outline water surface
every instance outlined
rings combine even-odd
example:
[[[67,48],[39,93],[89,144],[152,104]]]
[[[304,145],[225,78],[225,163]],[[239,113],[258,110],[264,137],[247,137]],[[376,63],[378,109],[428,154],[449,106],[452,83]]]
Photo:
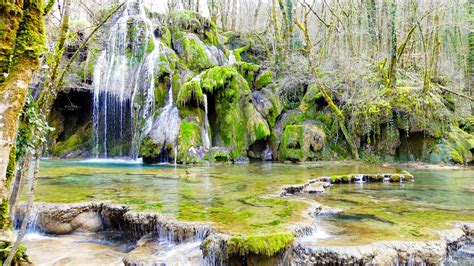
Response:
[[[283,185],[298,184],[317,177],[358,173],[394,173],[404,169],[352,162],[326,162],[295,164],[271,163],[254,163],[239,165],[194,166],[190,167],[166,165],[146,166],[136,162],[118,161],[85,161],[43,160],[37,192],[36,201],[69,203],[83,201],[107,201],[113,203],[129,205],[133,210],[159,212],[179,220],[212,222],[221,232],[232,233],[258,234],[289,230],[292,225],[303,220],[311,202],[318,202],[331,207],[341,209],[341,213],[324,216],[315,221],[326,233],[330,241],[353,243],[382,239],[430,239],[436,237],[435,230],[449,228],[451,221],[474,221],[473,168],[457,170],[423,170],[407,169],[415,176],[416,182],[386,184],[382,183],[335,185],[326,194],[281,198],[277,196]]]

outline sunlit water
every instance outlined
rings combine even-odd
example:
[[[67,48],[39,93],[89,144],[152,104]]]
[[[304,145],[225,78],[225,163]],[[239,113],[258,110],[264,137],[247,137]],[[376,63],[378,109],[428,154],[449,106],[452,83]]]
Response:
[[[308,222],[304,214],[308,212],[313,201],[343,212],[323,214],[311,222],[317,226],[312,241],[322,244],[350,245],[380,240],[420,240],[437,239],[436,231],[450,228],[453,221],[474,221],[474,168],[450,170],[426,170],[406,169],[415,176],[415,182],[399,183],[378,183],[335,185],[327,193],[320,195],[291,196],[286,198],[277,197],[283,185],[298,184],[322,176],[340,175],[352,173],[394,173],[403,170],[397,167],[385,167],[360,163],[330,163],[326,162],[302,164],[252,163],[246,165],[186,166],[162,165],[146,166],[136,162],[122,161],[71,161],[43,160],[42,167],[35,201],[69,203],[83,201],[103,201],[129,205],[133,210],[160,212],[174,219],[210,222],[221,232],[230,233],[258,234],[285,231],[301,221]]]

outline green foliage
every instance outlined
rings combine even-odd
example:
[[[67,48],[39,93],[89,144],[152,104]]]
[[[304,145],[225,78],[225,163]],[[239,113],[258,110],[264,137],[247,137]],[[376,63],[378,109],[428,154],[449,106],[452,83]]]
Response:
[[[45,117],[40,114],[40,110],[38,110],[38,104],[33,100],[31,96],[28,96],[25,104],[23,113],[20,119],[20,125],[18,130],[18,134],[16,146],[17,153],[16,157],[19,158],[23,157],[27,153],[33,151],[35,147],[38,147],[42,144],[46,142],[46,135],[50,132],[54,131],[54,128],[50,127],[49,126]]]
[[[278,233],[274,234],[262,235],[238,236],[233,236],[227,240],[227,246],[226,246],[228,255],[246,256],[251,254],[256,255],[260,255],[270,257],[284,250],[293,243],[294,239],[294,235],[290,233]]]
[[[20,265],[20,262],[32,262],[26,253],[26,248],[24,245],[20,244],[12,261],[12,265]],[[14,243],[13,242],[9,242],[1,241],[0,244],[0,260],[1,262],[5,261],[13,247]]]

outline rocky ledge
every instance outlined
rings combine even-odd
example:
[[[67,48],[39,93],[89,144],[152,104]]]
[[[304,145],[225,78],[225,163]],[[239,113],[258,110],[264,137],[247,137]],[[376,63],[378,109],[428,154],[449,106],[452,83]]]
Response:
[[[310,236],[317,225],[296,227],[291,232],[262,235],[227,235],[219,233],[211,226],[207,224],[190,222],[182,222],[166,218],[159,214],[130,212],[127,206],[95,203],[59,204],[37,203],[33,206],[30,227],[51,234],[69,234],[77,231],[96,232],[103,230],[114,230],[124,233],[135,247],[122,260],[127,265],[154,265],[164,263],[169,260],[180,259],[182,264],[222,265],[246,263],[255,265],[284,263],[301,265],[314,264],[322,265],[369,264],[381,265],[392,264],[440,264],[448,255],[474,240],[474,223],[456,223],[454,229],[439,232],[440,240],[426,241],[380,241],[365,245],[331,246],[323,245],[317,241],[311,240]],[[18,226],[24,218],[26,205],[22,204],[18,207],[15,218]],[[315,210],[315,216],[324,211],[324,207],[320,206]],[[175,254],[187,254],[179,257]]]
[[[297,264],[313,264],[324,265],[328,264],[347,265],[390,265],[394,264],[399,265],[439,265],[447,258],[449,253],[457,250],[467,243],[472,243],[474,235],[474,224],[466,223],[455,224],[456,229],[441,231],[439,233],[440,239],[432,241],[381,241],[366,245],[346,246],[325,246],[317,244],[302,238],[296,240],[291,250],[293,262]]]
[[[93,202],[89,203],[62,204],[40,203],[34,203],[29,222],[29,228],[33,228],[46,233],[59,235],[70,234],[76,231],[96,232],[102,230],[118,230],[129,235],[131,240],[138,240],[144,236],[151,234],[158,239],[165,240],[171,243],[179,243],[190,240],[202,240],[216,230],[208,224],[200,223],[175,221],[157,213],[140,213],[130,211],[128,207],[123,205],[115,205],[99,202]],[[25,216],[26,204],[20,204],[17,209],[15,215],[15,224],[19,225],[23,220]]]
[[[334,176],[325,176],[315,179],[308,180],[306,183],[300,184],[288,185],[283,187],[280,196],[284,196],[293,195],[304,193],[315,194],[323,193],[333,184],[356,183],[381,182],[393,182],[391,183],[400,182],[413,182],[415,177],[406,171],[402,171],[402,173],[369,174],[354,174]]]

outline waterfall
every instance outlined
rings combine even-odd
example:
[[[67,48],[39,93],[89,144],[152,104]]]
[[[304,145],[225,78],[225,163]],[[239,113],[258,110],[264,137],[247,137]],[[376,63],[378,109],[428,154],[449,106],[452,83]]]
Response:
[[[204,109],[205,111],[203,125],[201,128],[202,141],[203,141],[204,148],[209,149],[211,146],[211,144],[209,136],[209,131],[210,125],[209,127],[208,110],[208,101],[207,94],[204,94]]]
[[[97,61],[93,76],[94,93],[93,96],[93,127],[94,137],[93,135],[94,141],[94,154],[99,158],[99,108],[100,110],[99,103],[101,78],[101,74],[103,66],[105,61],[106,55],[105,51],[102,51]]]
[[[129,0],[119,17],[109,30],[108,42],[98,58],[94,72],[93,126],[94,152],[97,157],[121,156],[136,158],[138,154],[137,149],[145,130],[150,130],[154,107],[155,76],[158,69],[156,62],[162,49],[161,41],[155,38],[153,32],[153,23],[148,19],[142,3]]]

